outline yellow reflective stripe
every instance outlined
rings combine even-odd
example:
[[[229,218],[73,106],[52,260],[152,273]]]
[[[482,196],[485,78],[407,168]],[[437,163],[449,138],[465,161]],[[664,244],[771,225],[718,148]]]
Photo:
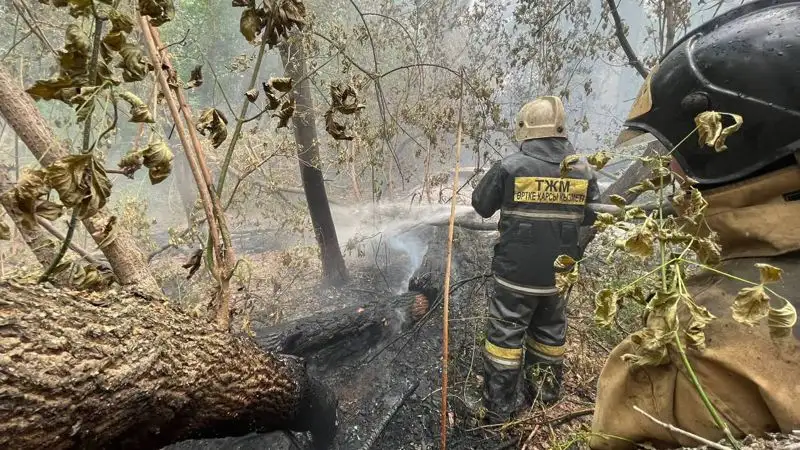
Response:
[[[566,345],[557,346],[553,346],[541,343],[538,342],[529,337],[526,340],[526,344],[528,348],[538,353],[546,356],[555,357],[559,357],[564,355],[566,350]]]
[[[485,349],[488,354],[497,358],[507,361],[511,362],[515,362],[521,360],[522,356],[522,348],[506,348],[498,346],[487,340],[485,342]]]

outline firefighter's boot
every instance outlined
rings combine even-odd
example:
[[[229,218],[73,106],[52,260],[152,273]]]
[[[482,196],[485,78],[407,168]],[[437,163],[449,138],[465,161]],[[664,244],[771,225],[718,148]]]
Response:
[[[524,374],[527,394],[526,397],[526,403],[531,404],[535,402],[539,402],[545,405],[551,405],[560,399],[563,381],[563,359],[550,360],[542,358],[537,355],[528,353],[525,358],[525,363]]]

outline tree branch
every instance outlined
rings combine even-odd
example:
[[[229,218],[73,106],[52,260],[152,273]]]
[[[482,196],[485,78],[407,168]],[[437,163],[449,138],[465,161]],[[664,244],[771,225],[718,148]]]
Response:
[[[643,78],[647,78],[648,74],[648,71],[638,58],[630,44],[624,32],[624,26],[616,5],[614,0],[606,0],[615,24],[616,33],[615,33],[622,48],[629,60],[629,64],[636,69]]]

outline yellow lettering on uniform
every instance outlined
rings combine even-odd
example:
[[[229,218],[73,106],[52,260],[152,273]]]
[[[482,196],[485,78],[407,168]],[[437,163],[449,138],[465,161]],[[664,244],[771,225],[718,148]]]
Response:
[[[530,203],[566,204],[573,205],[584,205],[586,202],[588,187],[588,180],[544,177],[515,177],[515,184],[514,198],[515,202]]]

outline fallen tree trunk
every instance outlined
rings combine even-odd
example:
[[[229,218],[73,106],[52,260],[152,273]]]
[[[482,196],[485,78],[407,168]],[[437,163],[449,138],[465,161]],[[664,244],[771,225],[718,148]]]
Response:
[[[301,360],[264,352],[248,339],[215,330],[206,320],[190,317],[155,298],[136,292],[89,294],[48,289],[40,285],[22,285],[4,281],[0,285],[0,448],[29,449],[113,448],[118,449],[156,449],[180,440],[240,435],[277,430],[311,431],[317,448],[327,448],[336,431],[336,401],[331,392],[308,376]]]

